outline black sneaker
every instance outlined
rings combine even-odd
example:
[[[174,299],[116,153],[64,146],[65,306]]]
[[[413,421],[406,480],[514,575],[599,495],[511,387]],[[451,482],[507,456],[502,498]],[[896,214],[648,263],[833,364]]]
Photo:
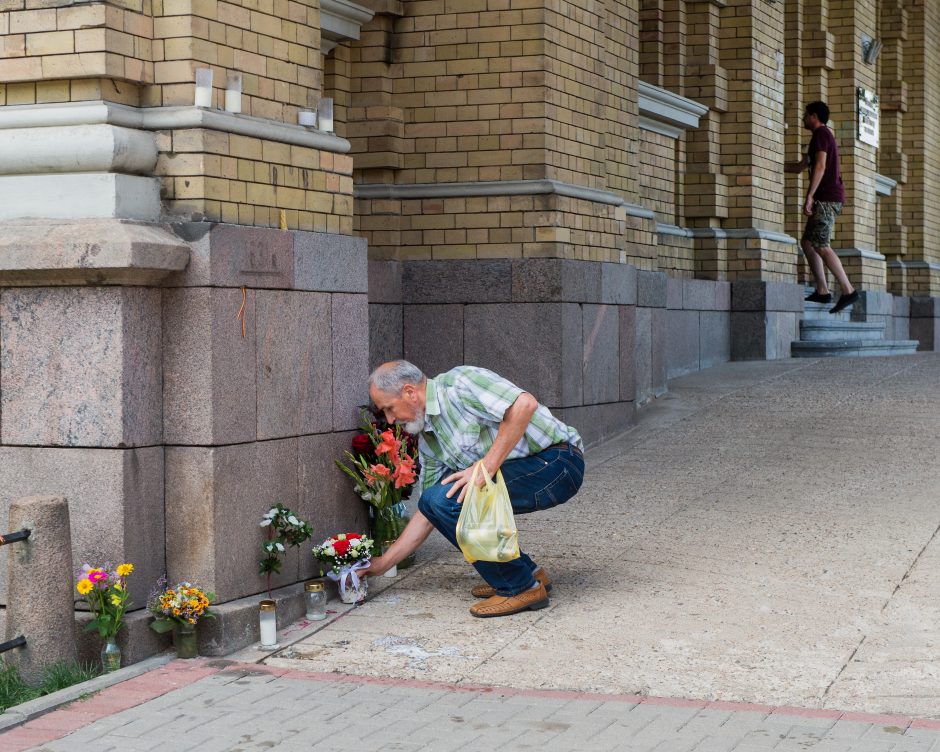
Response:
[[[824,304],[828,304],[832,302],[832,296],[830,293],[822,294],[814,291],[813,293],[803,299],[809,302],[814,302]]]
[[[835,314],[840,312],[857,301],[859,297],[858,291],[854,291],[850,294],[842,294],[834,307],[830,311],[831,314]]]

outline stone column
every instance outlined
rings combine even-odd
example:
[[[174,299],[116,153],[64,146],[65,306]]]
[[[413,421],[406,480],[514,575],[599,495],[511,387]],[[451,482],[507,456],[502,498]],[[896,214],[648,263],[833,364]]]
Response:
[[[796,259],[792,243],[781,239],[779,234],[783,227],[784,189],[782,166],[784,147],[783,127],[784,61],[783,41],[784,23],[783,6],[779,4],[753,3],[749,0],[732,0],[728,5],[722,23],[734,31],[722,37],[722,63],[729,73],[728,97],[735,102],[733,117],[727,119],[722,129],[722,171],[729,179],[728,219],[723,226],[733,231],[729,244],[728,275],[730,279],[758,279],[785,282],[795,281]]]
[[[6,616],[6,641],[22,635],[27,639],[26,646],[12,650],[4,656],[5,664],[15,666],[24,680],[35,684],[42,678],[43,670],[57,663],[75,662],[77,655],[73,634],[73,601],[75,597],[68,502],[63,497],[26,497],[11,503],[7,522],[10,533],[25,528],[32,532],[26,541],[8,544],[8,586]]]
[[[904,61],[904,78],[908,85],[908,109],[905,115],[904,150],[908,159],[908,179],[903,198],[903,214],[909,218],[908,245],[903,263],[908,295],[920,297],[940,296],[940,216],[936,210],[940,200],[940,191],[935,180],[936,144],[940,142],[940,52],[936,40],[940,34],[940,9],[933,3],[910,3],[908,7],[908,54]]]
[[[909,102],[909,88],[905,72],[905,61],[910,57],[907,8],[898,0],[882,0],[879,26],[883,47],[879,60],[880,75],[879,88],[881,121],[878,170],[881,177],[895,182],[888,194],[881,193],[878,203],[878,249],[887,259],[887,290],[893,294],[903,296],[908,294],[906,277],[904,273],[903,262],[908,252],[908,237],[909,221],[905,218],[903,209],[908,177],[908,156],[905,150],[904,138]]]
[[[871,93],[877,93],[878,78],[876,65],[865,62],[862,57],[861,41],[863,37],[877,38],[878,13],[876,0],[829,0],[829,28],[836,40],[836,69],[839,74],[839,85],[830,87],[828,102],[831,112],[831,124],[834,129],[840,152],[841,168],[847,199],[837,223],[832,245],[840,257],[852,283],[862,289],[885,291],[886,273],[884,258],[877,248],[876,196],[877,152],[875,147],[862,141],[858,136],[858,110],[859,88]]]
[[[722,66],[720,47],[721,12],[725,0],[710,0],[706,2],[687,3],[691,31],[687,41],[695,50],[688,58],[684,77],[685,95],[709,107],[696,128],[686,134],[687,152],[687,166],[684,178],[684,217],[690,226],[696,228],[718,227],[728,216],[728,179],[723,172],[720,151],[722,124],[728,110],[728,71]],[[713,235],[695,239],[695,277],[710,279],[727,279],[729,270],[727,245],[722,238]]]

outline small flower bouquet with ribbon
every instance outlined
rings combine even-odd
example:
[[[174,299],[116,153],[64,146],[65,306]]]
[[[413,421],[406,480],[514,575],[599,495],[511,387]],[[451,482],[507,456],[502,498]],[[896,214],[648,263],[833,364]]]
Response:
[[[371,553],[373,542],[369,537],[355,533],[342,533],[327,539],[320,545],[313,548],[312,553],[318,560],[328,563],[331,569],[325,575],[338,583],[341,600],[345,603],[357,603],[365,599],[367,592],[366,578],[359,578],[358,572],[367,567]]]

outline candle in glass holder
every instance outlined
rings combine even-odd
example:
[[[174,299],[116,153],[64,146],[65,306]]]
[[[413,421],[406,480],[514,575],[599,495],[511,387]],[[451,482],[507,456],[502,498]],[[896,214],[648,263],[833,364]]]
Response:
[[[260,633],[260,647],[267,650],[276,649],[278,646],[277,642],[276,609],[275,600],[260,600],[259,607]]]
[[[306,606],[306,618],[311,621],[322,620],[326,618],[326,593],[322,582],[307,582],[305,584]]]
[[[298,112],[298,124],[307,127],[316,127],[317,119],[317,115],[315,111],[305,109]]]
[[[383,576],[391,578],[397,576],[397,565],[392,565],[386,572]],[[383,541],[381,545],[381,551],[383,556],[395,541]]]
[[[225,110],[236,114],[241,113],[242,73],[230,72],[227,75],[227,79],[225,97]]]
[[[320,99],[317,110],[317,118],[319,125],[319,130],[327,132],[333,132],[334,128],[333,117],[333,98],[324,97]]]
[[[195,71],[196,84],[195,89],[195,98],[194,103],[196,107],[212,107],[212,90],[213,72],[211,68],[197,68]]]

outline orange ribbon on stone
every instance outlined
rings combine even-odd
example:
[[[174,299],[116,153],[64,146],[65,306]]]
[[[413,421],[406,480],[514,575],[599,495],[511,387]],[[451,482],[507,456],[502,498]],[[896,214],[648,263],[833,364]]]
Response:
[[[246,338],[246,312],[245,314],[247,299],[247,294],[246,287],[242,286],[243,301],[235,317],[236,320],[241,320],[241,325],[242,337]]]

